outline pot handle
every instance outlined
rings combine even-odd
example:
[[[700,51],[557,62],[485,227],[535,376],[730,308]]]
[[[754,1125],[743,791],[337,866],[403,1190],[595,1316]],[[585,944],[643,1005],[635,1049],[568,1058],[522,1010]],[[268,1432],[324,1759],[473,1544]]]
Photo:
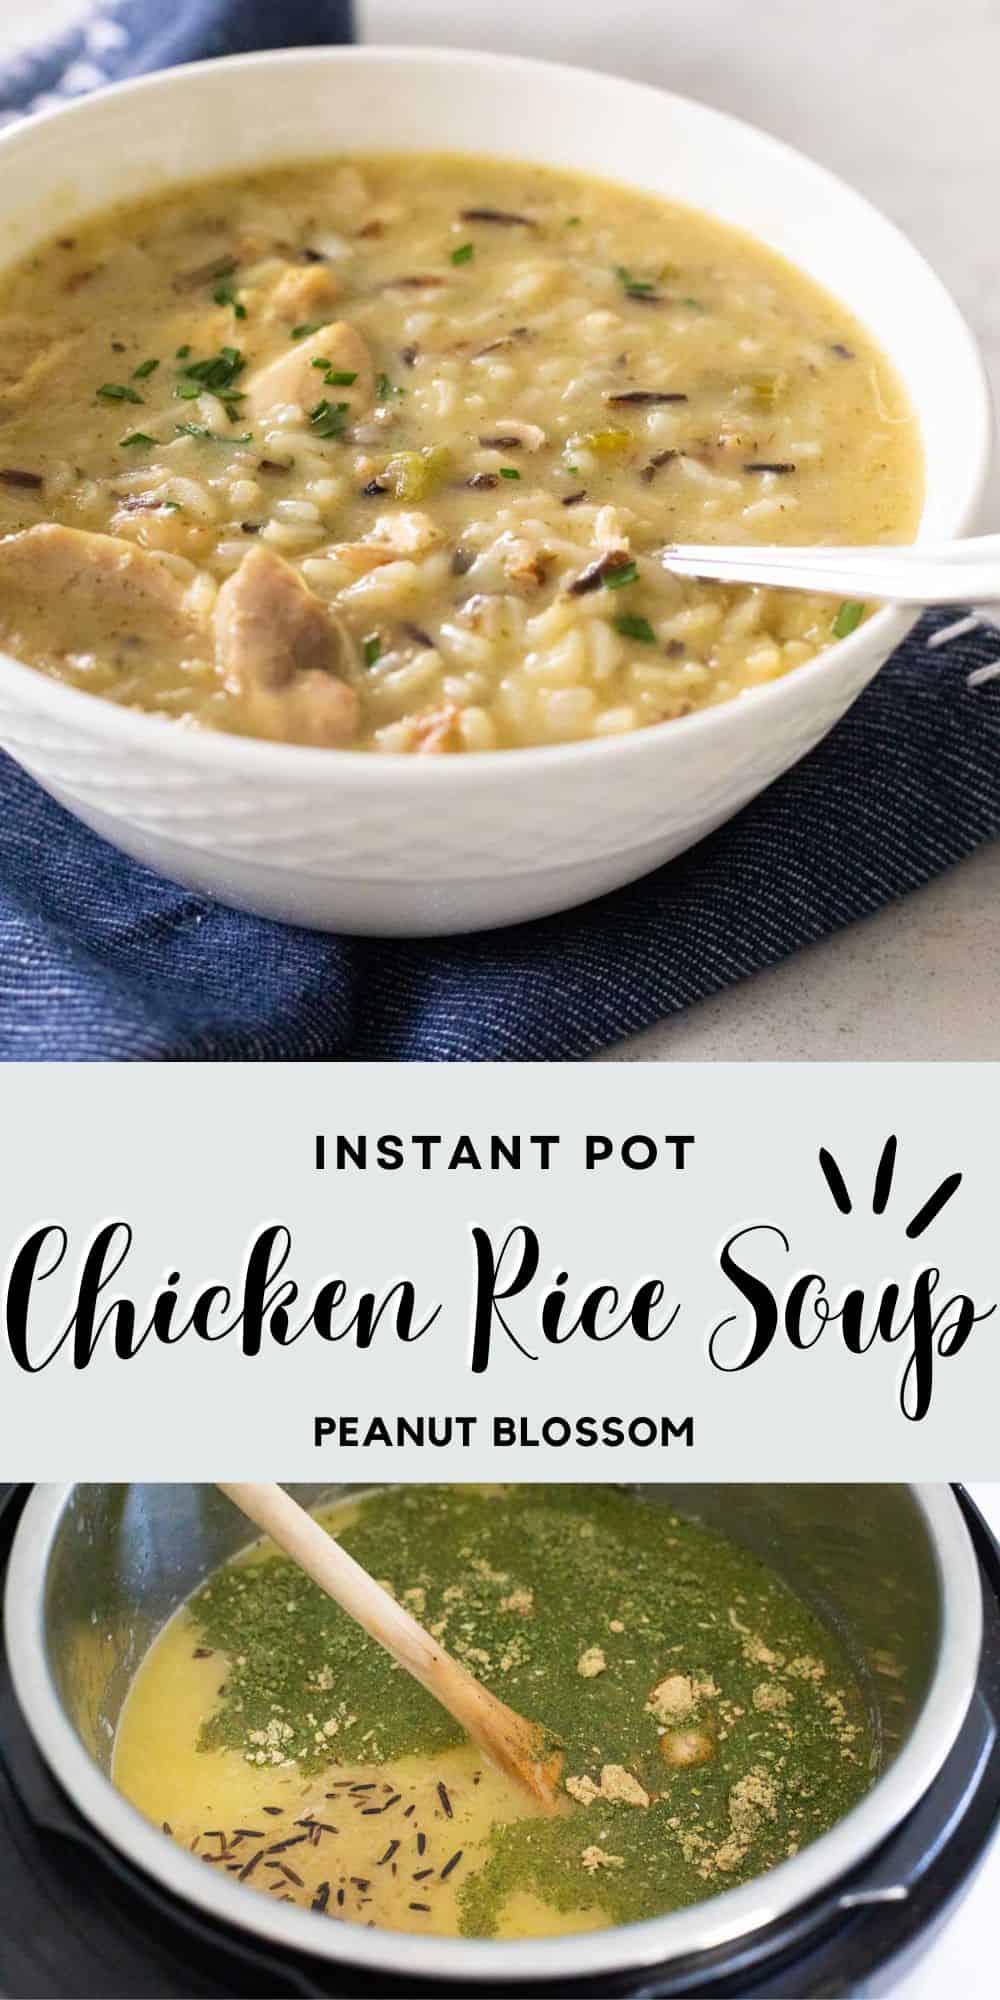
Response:
[[[997,1723],[982,1692],[976,1692],[952,1754],[924,1797],[894,1837],[870,1865],[861,1884],[840,1894],[838,1908],[846,1911],[905,1900],[945,1846],[980,1780],[998,1739]],[[957,1778],[952,1766],[960,1765]]]

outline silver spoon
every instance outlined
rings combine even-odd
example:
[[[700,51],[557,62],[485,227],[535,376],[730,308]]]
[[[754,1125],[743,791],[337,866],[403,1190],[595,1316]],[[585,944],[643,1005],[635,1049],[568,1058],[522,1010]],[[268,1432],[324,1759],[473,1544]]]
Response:
[[[662,550],[663,567],[675,574],[710,578],[721,581],[800,589],[863,600],[884,600],[902,604],[945,605],[958,601],[985,604],[1000,603],[1000,534],[946,542],[913,544],[899,547],[817,547],[676,545]]]

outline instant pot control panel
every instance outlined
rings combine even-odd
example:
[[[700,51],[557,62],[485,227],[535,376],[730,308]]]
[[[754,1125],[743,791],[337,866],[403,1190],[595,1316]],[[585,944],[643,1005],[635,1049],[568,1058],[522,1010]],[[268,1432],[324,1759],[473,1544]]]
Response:
[[[189,1909],[131,1866],[79,1815],[47,1771],[14,1700],[5,1654],[0,1653],[0,1997],[10,2000],[224,2000],[234,1996],[281,2000],[287,1995],[421,2000],[448,1990],[334,1967],[325,1961],[285,1953]],[[636,2000],[664,2000],[674,1995],[767,1996],[772,2000],[878,1992],[890,1985],[903,1961],[926,1948],[982,1857],[1000,1818],[1000,1752],[993,1717],[1000,1718],[1000,1550],[968,1497],[956,1489],[979,1559],[985,1598],[985,1641],[979,1686],[964,1729],[944,1769],[914,1813],[864,1867],[750,1942],[643,1973],[556,1984],[546,1990],[554,1996],[633,1996]],[[27,1489],[0,1489],[0,1584]],[[482,1987],[482,2000],[526,1994],[520,1988]]]

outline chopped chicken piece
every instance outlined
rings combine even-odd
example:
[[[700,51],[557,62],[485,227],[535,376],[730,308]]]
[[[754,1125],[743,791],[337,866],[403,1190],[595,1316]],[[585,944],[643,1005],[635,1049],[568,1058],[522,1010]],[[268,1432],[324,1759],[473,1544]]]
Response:
[[[532,590],[546,583],[551,556],[547,549],[535,549],[522,542],[514,542],[504,562],[507,578],[518,588]]]
[[[345,626],[309,589],[289,564],[259,544],[244,557],[240,567],[220,589],[215,612],[216,655],[228,689],[244,696],[253,731],[279,740],[336,747],[350,742],[359,726],[359,702],[354,690],[343,677],[355,663],[352,642]]]
[[[297,404],[307,411],[323,400],[345,404],[353,416],[372,405],[376,382],[368,348],[362,337],[346,321],[335,321],[290,346],[288,350],[248,379],[246,408],[249,418],[255,423],[264,423],[273,411],[283,405]],[[330,372],[353,375],[353,382],[327,385],[324,369],[312,366],[319,358],[328,361]]]
[[[322,552],[325,557],[336,563],[350,581],[363,577],[378,568],[396,560],[396,554],[388,544],[366,539],[357,543],[332,543]]]
[[[19,635],[30,635],[31,645],[57,657],[93,648],[136,665],[145,647],[176,658],[210,651],[204,617],[194,608],[189,585],[155,555],[119,538],[48,523],[0,539],[0,633],[15,645]]]
[[[342,294],[342,286],[337,276],[327,263],[315,263],[306,265],[290,265],[278,281],[268,305],[268,316],[292,325],[326,319]]]
[[[444,535],[425,512],[413,511],[378,516],[366,541],[387,545],[394,554],[407,556],[426,553],[440,544]]]
[[[454,745],[448,740],[453,738],[460,710],[455,702],[448,702],[414,719],[411,747],[416,755],[443,754]]]

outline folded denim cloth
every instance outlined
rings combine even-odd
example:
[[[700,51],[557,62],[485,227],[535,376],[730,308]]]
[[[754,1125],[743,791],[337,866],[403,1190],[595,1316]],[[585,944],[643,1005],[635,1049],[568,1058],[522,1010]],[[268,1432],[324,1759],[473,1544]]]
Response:
[[[997,655],[997,633],[983,629],[932,652],[925,641],[950,615],[936,612],[922,622],[824,744],[697,848],[632,886],[558,918],[458,939],[404,943],[332,938],[238,914],[170,884],[128,860],[76,823],[9,760],[0,759],[0,1060],[272,1060],[279,1059],[459,1060],[580,1058],[776,961],[925,882],[1000,831],[1000,679],[970,690],[966,677]]]
[[[507,931],[429,943],[378,943],[325,937],[240,915],[176,887],[121,857],[51,802],[15,764],[0,757],[0,1060],[565,1059],[582,1057],[777,960],[928,880],[1000,830],[1000,681],[970,691],[966,677],[997,653],[997,635],[979,629],[932,653],[926,638],[947,623],[947,613],[926,618],[826,742],[734,820],[678,861],[580,911]],[[127,0],[88,6],[81,0],[79,25],[54,48],[0,69],[0,119],[121,77],[182,60],[252,48],[347,39],[351,9],[337,0],[172,0]]]
[[[57,40],[4,62],[0,35],[0,121],[5,122],[20,113],[57,104],[96,87],[186,61],[278,47],[343,42],[352,39],[352,0],[170,0],[95,0],[78,0],[77,8],[69,8],[70,24]]]

